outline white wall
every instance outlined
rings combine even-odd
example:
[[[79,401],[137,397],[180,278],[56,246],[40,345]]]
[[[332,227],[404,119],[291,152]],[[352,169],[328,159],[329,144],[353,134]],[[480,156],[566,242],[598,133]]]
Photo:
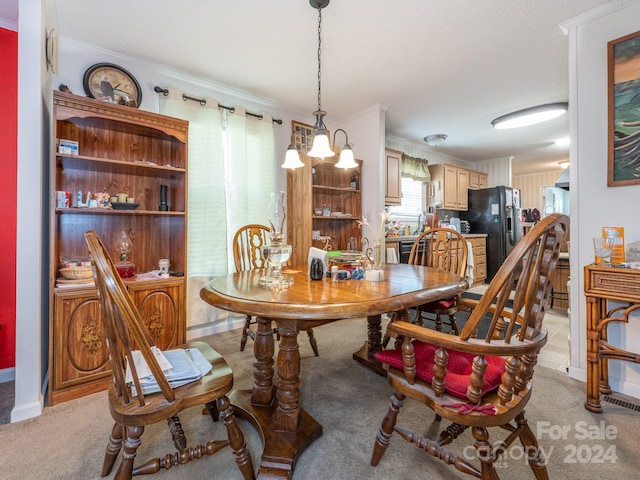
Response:
[[[607,188],[607,119],[608,115],[607,94],[607,42],[640,30],[640,2],[619,0],[611,3],[565,25],[570,34],[570,95],[571,135],[572,141],[570,154],[571,214],[571,346],[570,375],[575,378],[586,380],[586,304],[583,292],[584,285],[583,266],[592,263],[594,258],[591,237],[600,235],[602,226],[619,226],[625,228],[625,242],[640,240],[640,228],[635,211],[640,201],[640,185]],[[640,398],[640,365],[625,362],[609,361],[610,382],[613,389]],[[640,322],[635,321],[624,327],[612,326],[609,336],[611,343],[639,352]]]
[[[385,110],[381,105],[374,105],[368,109],[351,116],[332,128],[342,128],[348,132],[349,140],[356,158],[363,160],[361,183],[362,195],[362,214],[369,220],[378,218],[377,212],[384,210],[385,166],[384,146]],[[365,237],[368,229],[364,229],[362,233]],[[370,244],[373,244],[374,238],[369,238]]]
[[[48,278],[48,274],[43,274],[43,259],[49,250],[41,244],[47,241],[41,196],[42,184],[47,177],[43,175],[43,157],[48,151],[46,144],[48,124],[44,119],[49,115],[45,106],[49,97],[46,92],[50,90],[43,52],[46,20],[41,0],[19,0],[18,50],[18,159],[17,182],[17,224],[16,281],[16,354],[15,377],[15,401],[11,416],[13,422],[40,415],[44,404],[41,389],[43,377],[43,365],[47,355],[46,331],[48,323],[47,309],[40,300],[48,297],[43,287]],[[48,264],[48,258],[44,258],[44,264]]]

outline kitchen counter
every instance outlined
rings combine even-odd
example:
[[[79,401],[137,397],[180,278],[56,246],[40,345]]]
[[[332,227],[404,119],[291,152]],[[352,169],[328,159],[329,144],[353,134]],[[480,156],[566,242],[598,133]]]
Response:
[[[409,236],[387,236],[385,239],[385,243],[395,243],[403,241],[414,241],[419,235],[411,235]],[[463,237],[471,239],[472,238],[486,238],[488,234],[463,234]]]

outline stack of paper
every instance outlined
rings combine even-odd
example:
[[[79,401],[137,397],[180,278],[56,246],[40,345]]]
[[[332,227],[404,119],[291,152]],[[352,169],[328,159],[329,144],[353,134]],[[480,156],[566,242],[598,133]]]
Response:
[[[167,350],[163,352],[156,347],[152,347],[152,351],[159,365],[172,388],[178,387],[197,380],[209,372],[212,367],[210,363],[197,348]],[[135,366],[143,395],[160,391],[158,384],[140,351],[132,351]],[[132,371],[129,365],[127,365],[125,380],[132,390],[132,394],[136,396],[136,389],[133,380]]]

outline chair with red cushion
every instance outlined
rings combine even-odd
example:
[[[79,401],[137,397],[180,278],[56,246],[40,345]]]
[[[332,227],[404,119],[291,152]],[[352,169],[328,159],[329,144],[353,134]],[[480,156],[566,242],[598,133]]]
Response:
[[[458,336],[400,321],[390,323],[387,328],[401,345],[394,350],[385,350],[375,353],[375,358],[386,365],[388,380],[393,390],[389,408],[376,437],[371,462],[374,466],[378,464],[390,443],[394,432],[432,456],[440,459],[462,472],[484,480],[497,480],[498,476],[495,463],[505,456],[515,440],[520,440],[536,479],[548,479],[545,461],[541,456],[535,435],[527,424],[524,409],[531,397],[533,376],[538,354],[547,341],[547,332],[543,322],[562,243],[568,234],[569,220],[567,216],[554,214],[544,218],[518,243],[500,268],[480,300],[462,299],[463,307],[472,313]],[[435,438],[425,438],[423,421],[416,430],[397,424],[399,413],[408,397],[435,411],[436,422],[444,418],[452,423]],[[446,447],[462,434],[469,427],[474,439],[475,452],[460,454]],[[499,427],[507,432],[490,443],[488,428]],[[483,339],[473,337],[481,323],[487,324],[487,333]]]
[[[460,233],[452,229],[438,227],[429,229],[419,235],[415,240],[411,248],[408,264],[425,266],[437,268],[455,273],[464,278],[466,276],[468,249],[467,242]],[[418,325],[423,326],[425,320],[435,321],[435,330],[442,331],[442,317],[447,315],[451,333],[459,334],[454,314],[458,311],[458,306],[462,297],[462,293],[455,297],[443,299],[418,306],[415,321]],[[388,330],[383,339],[382,345],[386,348],[390,338]],[[395,322],[399,315],[397,311],[390,315],[390,322]],[[428,317],[430,313],[434,318]]]
[[[453,272],[464,278],[466,275],[468,255],[468,248],[466,240],[460,233],[455,230],[446,228],[433,228],[423,233],[414,241],[408,261],[409,264],[433,267]],[[462,294],[455,297],[440,300],[421,305],[417,309],[416,323],[423,326],[424,320],[431,320],[435,322],[435,330],[442,331],[442,316],[448,316],[450,330],[457,335],[459,333],[454,314],[458,311],[458,307]],[[434,319],[424,314],[435,315]]]

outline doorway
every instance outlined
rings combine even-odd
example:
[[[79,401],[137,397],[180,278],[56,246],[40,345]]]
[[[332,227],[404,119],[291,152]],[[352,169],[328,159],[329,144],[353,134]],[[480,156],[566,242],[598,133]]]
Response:
[[[541,191],[543,209],[542,214],[543,217],[554,213],[559,213],[569,215],[570,209],[569,200],[570,202],[570,196],[568,191],[554,186],[543,186]]]

